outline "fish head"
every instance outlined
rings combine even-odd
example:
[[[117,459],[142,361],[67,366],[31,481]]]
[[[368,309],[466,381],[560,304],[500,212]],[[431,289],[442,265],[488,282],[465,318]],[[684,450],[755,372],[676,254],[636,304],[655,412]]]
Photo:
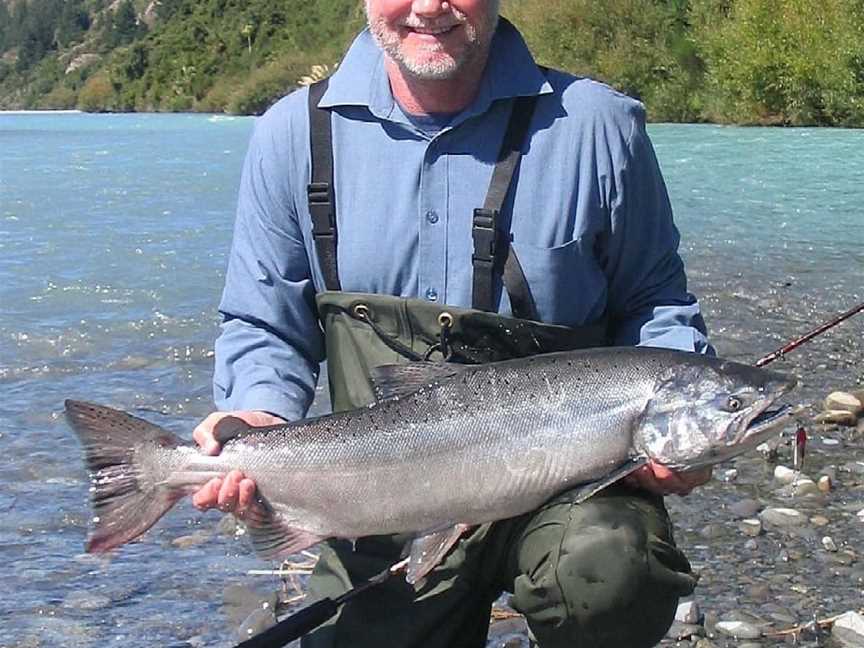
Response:
[[[697,356],[687,362],[667,368],[658,377],[634,437],[634,447],[653,460],[677,470],[687,470],[716,464],[738,455],[758,445],[775,433],[775,428],[789,419],[793,412],[789,405],[772,408],[776,401],[797,385],[796,378],[779,373],[720,359]]]

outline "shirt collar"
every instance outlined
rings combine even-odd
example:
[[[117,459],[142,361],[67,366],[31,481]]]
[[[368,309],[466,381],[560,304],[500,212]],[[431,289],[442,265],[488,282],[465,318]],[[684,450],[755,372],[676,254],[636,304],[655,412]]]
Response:
[[[477,97],[468,107],[453,120],[450,126],[487,111],[494,101],[514,97],[547,94],[552,92],[552,88],[532,57],[521,35],[511,23],[501,17],[491,44],[490,54]],[[367,28],[357,36],[331,79],[327,90],[319,103],[319,107],[358,106],[366,107],[377,118],[391,120],[400,116],[393,97],[384,64],[384,56]]]

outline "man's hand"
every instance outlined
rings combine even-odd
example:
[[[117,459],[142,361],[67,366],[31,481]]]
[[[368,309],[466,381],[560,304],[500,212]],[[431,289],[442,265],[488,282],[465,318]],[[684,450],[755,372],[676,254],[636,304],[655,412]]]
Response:
[[[676,472],[660,464],[649,462],[626,477],[624,482],[635,488],[639,488],[660,495],[676,494],[682,496],[688,495],[692,489],[705,483],[711,479],[712,473],[712,467],[685,472]]]
[[[233,470],[223,477],[213,478],[194,494],[192,499],[193,505],[202,510],[218,507],[222,511],[234,513],[237,517],[243,517],[248,510],[256,504],[255,492],[256,488],[255,482],[247,477],[239,470]],[[255,411],[236,411],[232,412],[215,412],[206,417],[194,430],[192,437],[206,455],[217,455],[221,450],[221,446],[214,436],[213,430],[218,421],[227,416],[234,416],[253,426],[264,426],[285,423],[285,420],[265,412]]]

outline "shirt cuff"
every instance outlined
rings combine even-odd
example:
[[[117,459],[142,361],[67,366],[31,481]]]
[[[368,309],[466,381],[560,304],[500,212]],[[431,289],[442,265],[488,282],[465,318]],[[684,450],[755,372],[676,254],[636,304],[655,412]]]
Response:
[[[288,421],[295,421],[303,418],[310,404],[305,403],[305,399],[290,395],[275,389],[263,386],[255,386],[242,390],[242,398],[236,399],[217,399],[216,405],[219,410],[264,411],[280,417]]]

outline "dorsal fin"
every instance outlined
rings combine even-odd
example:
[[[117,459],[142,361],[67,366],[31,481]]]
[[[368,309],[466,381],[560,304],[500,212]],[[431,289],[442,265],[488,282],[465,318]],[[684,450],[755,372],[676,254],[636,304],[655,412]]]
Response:
[[[374,389],[376,400],[380,401],[399,396],[404,396],[415,392],[423,388],[452,377],[469,368],[469,365],[463,365],[452,363],[422,362],[411,362],[403,364],[382,365],[371,370],[370,376]]]

